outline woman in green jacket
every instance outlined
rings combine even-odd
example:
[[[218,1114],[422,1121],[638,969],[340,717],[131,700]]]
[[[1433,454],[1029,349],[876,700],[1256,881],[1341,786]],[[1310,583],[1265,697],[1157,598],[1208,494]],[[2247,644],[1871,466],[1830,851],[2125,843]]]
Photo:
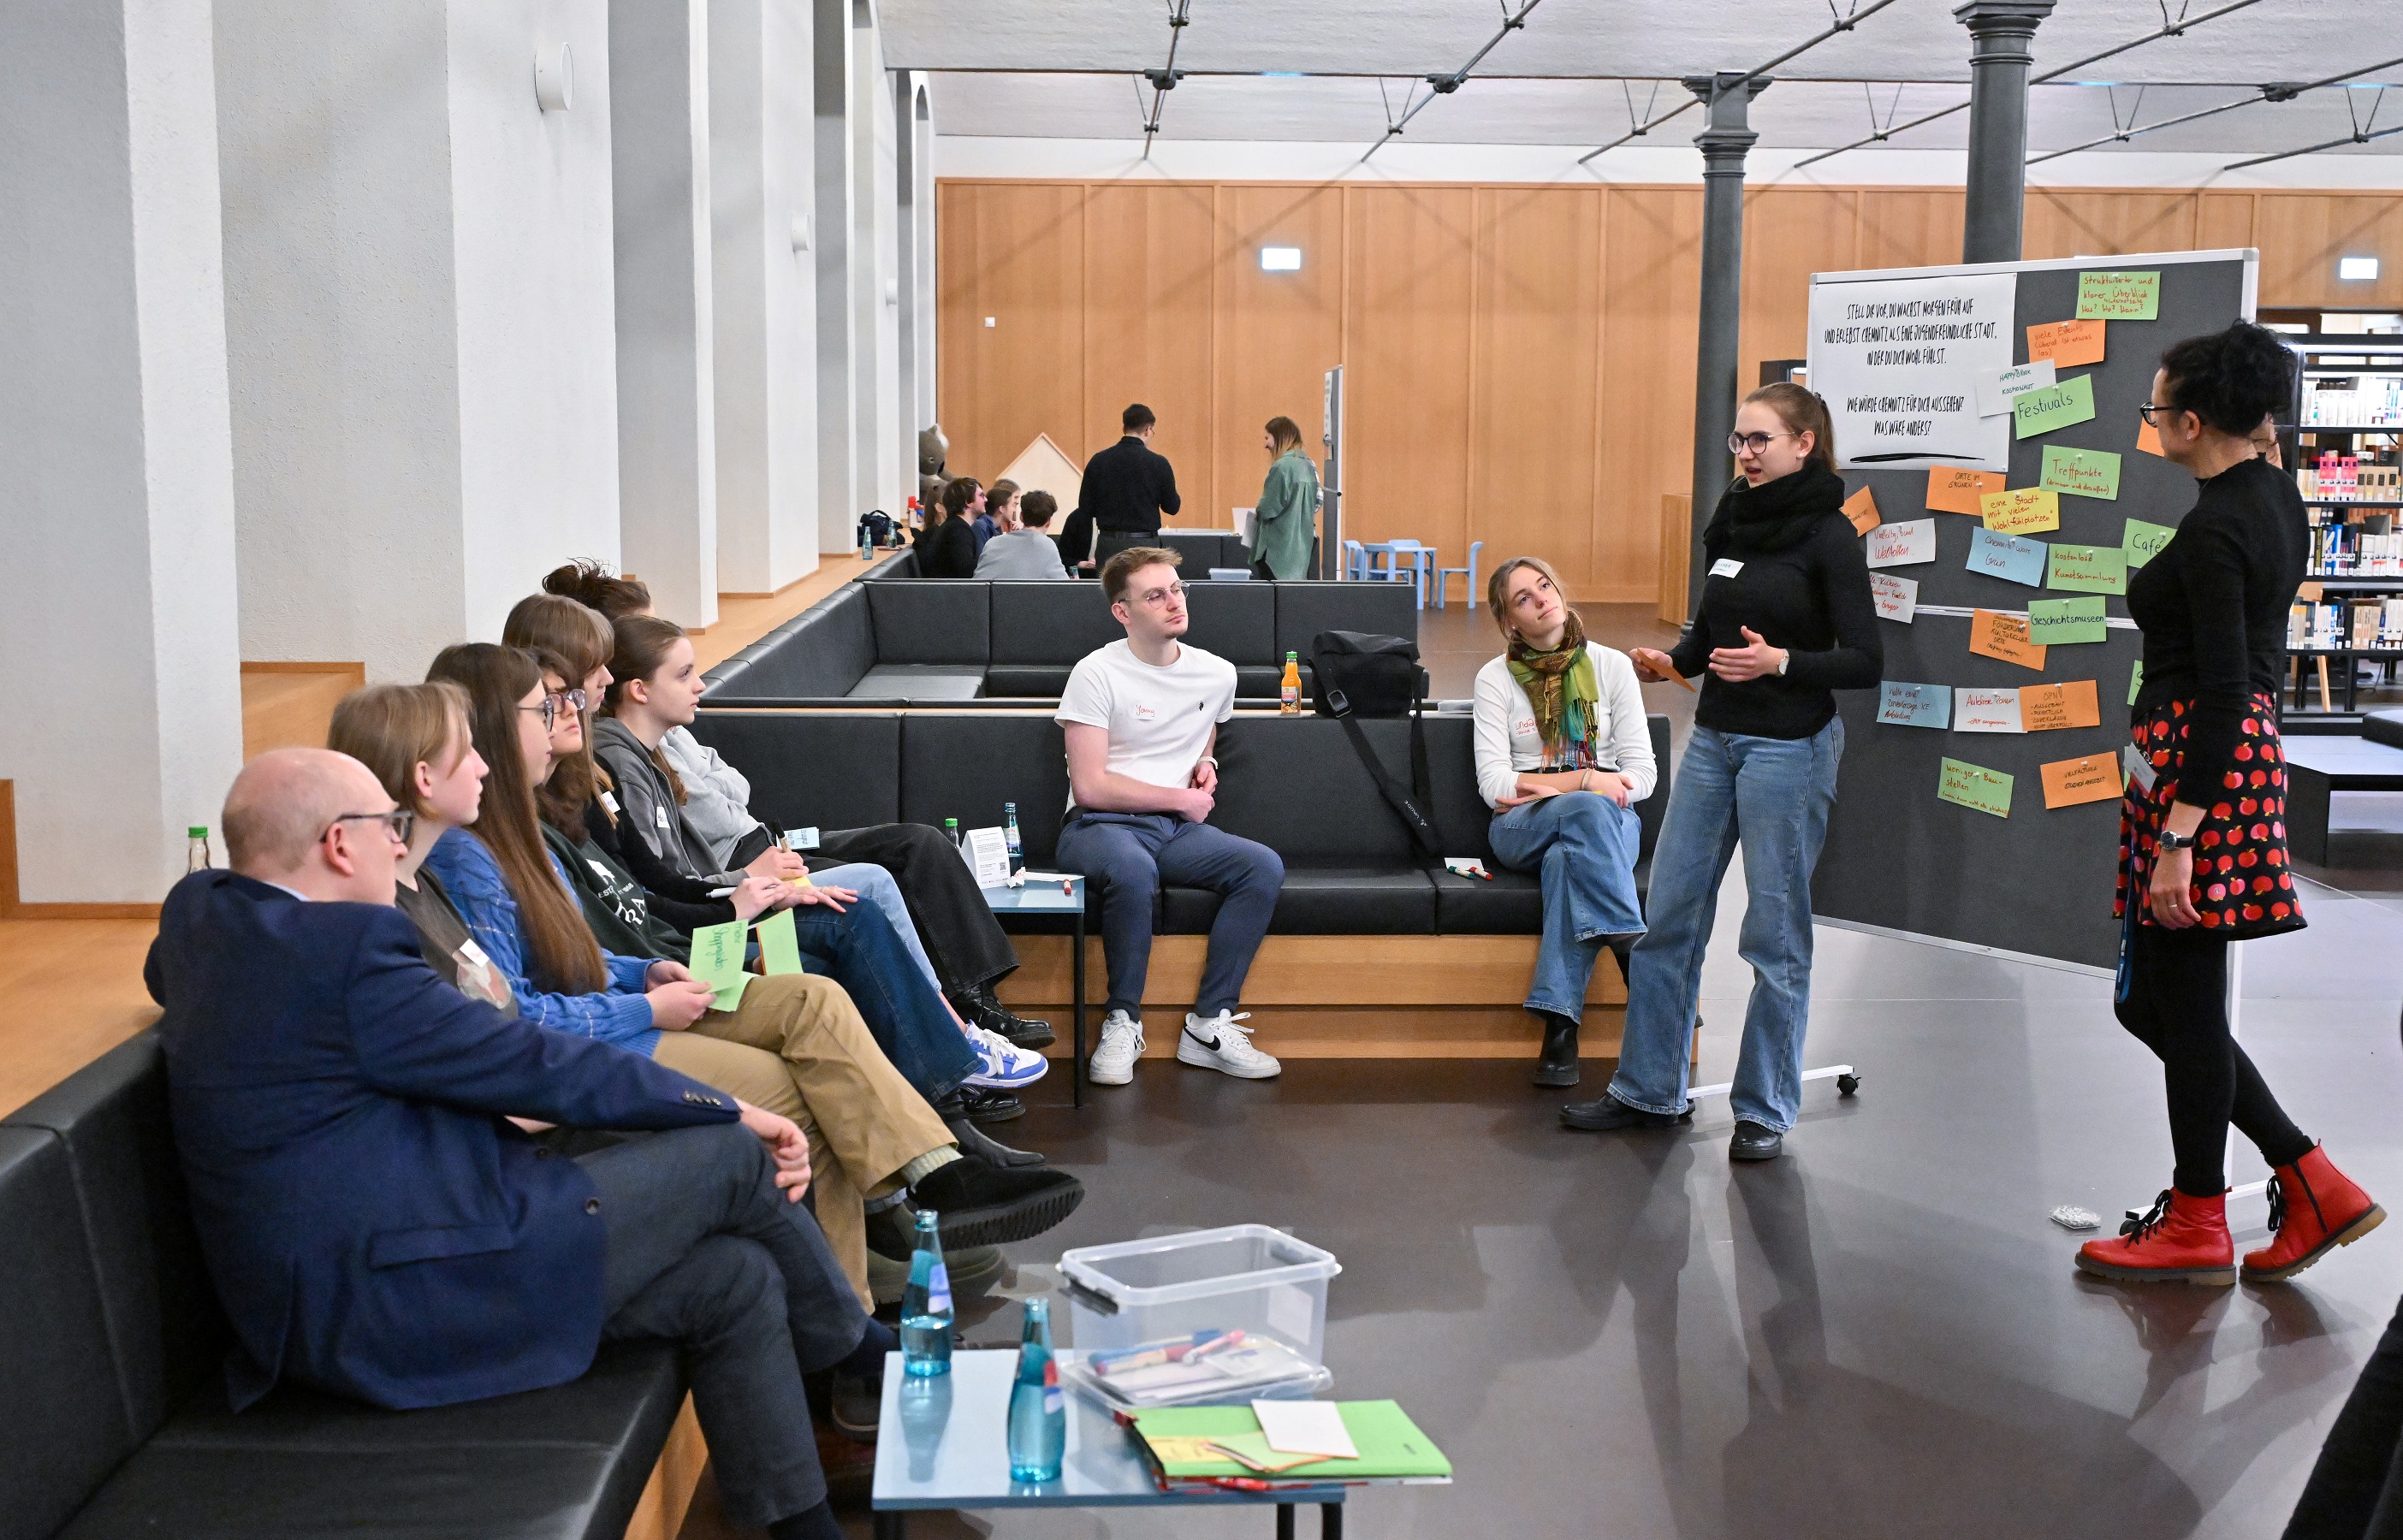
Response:
[[[1310,576],[1319,494],[1316,467],[1302,450],[1300,431],[1290,418],[1277,415],[1266,423],[1264,446],[1273,458],[1256,510],[1250,546],[1253,573],[1259,578],[1292,580]]]

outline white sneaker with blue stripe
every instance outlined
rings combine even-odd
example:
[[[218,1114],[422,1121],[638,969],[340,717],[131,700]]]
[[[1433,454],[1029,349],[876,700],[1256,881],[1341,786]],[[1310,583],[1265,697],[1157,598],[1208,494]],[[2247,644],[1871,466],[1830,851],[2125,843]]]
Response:
[[[969,1027],[965,1030],[982,1061],[982,1070],[967,1076],[966,1085],[1014,1089],[1041,1079],[1048,1072],[1048,1060],[1038,1052],[1016,1047],[999,1034],[982,1028]]]

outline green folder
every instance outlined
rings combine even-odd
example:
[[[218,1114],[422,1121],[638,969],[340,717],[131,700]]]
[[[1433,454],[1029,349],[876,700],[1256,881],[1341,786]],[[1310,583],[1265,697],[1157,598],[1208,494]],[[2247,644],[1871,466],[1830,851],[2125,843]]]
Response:
[[[1393,1400],[1339,1402],[1339,1412],[1361,1457],[1315,1461],[1283,1471],[1271,1479],[1281,1482],[1319,1482],[1411,1478],[1450,1478],[1452,1465]],[[1139,1436],[1260,1437],[1260,1423],[1248,1405],[1159,1408],[1132,1414]],[[1233,1460],[1158,1461],[1162,1476],[1172,1480],[1254,1477],[1257,1474]]]

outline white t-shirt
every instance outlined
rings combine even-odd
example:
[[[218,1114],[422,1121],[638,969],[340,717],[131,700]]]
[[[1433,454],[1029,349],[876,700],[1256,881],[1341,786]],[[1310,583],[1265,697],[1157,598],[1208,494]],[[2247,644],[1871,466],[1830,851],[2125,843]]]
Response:
[[[1180,643],[1174,661],[1156,668],[1138,659],[1123,638],[1089,654],[1074,668],[1054,720],[1100,728],[1108,734],[1107,770],[1155,785],[1174,788],[1187,786],[1217,726],[1231,717],[1238,673],[1232,663],[1198,647]]]

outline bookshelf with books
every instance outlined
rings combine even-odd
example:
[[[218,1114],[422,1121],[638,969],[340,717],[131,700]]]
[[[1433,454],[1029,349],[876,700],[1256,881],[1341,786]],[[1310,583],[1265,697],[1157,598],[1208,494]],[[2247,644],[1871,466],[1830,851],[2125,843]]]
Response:
[[[2287,715],[2318,719],[2331,728],[2357,717],[2359,667],[2372,662],[2387,674],[2403,656],[2403,335],[2288,335],[2299,366],[2291,421],[2280,424],[2283,456],[2295,476],[2311,524],[2306,579],[2290,613],[2288,645],[2298,661]]]

